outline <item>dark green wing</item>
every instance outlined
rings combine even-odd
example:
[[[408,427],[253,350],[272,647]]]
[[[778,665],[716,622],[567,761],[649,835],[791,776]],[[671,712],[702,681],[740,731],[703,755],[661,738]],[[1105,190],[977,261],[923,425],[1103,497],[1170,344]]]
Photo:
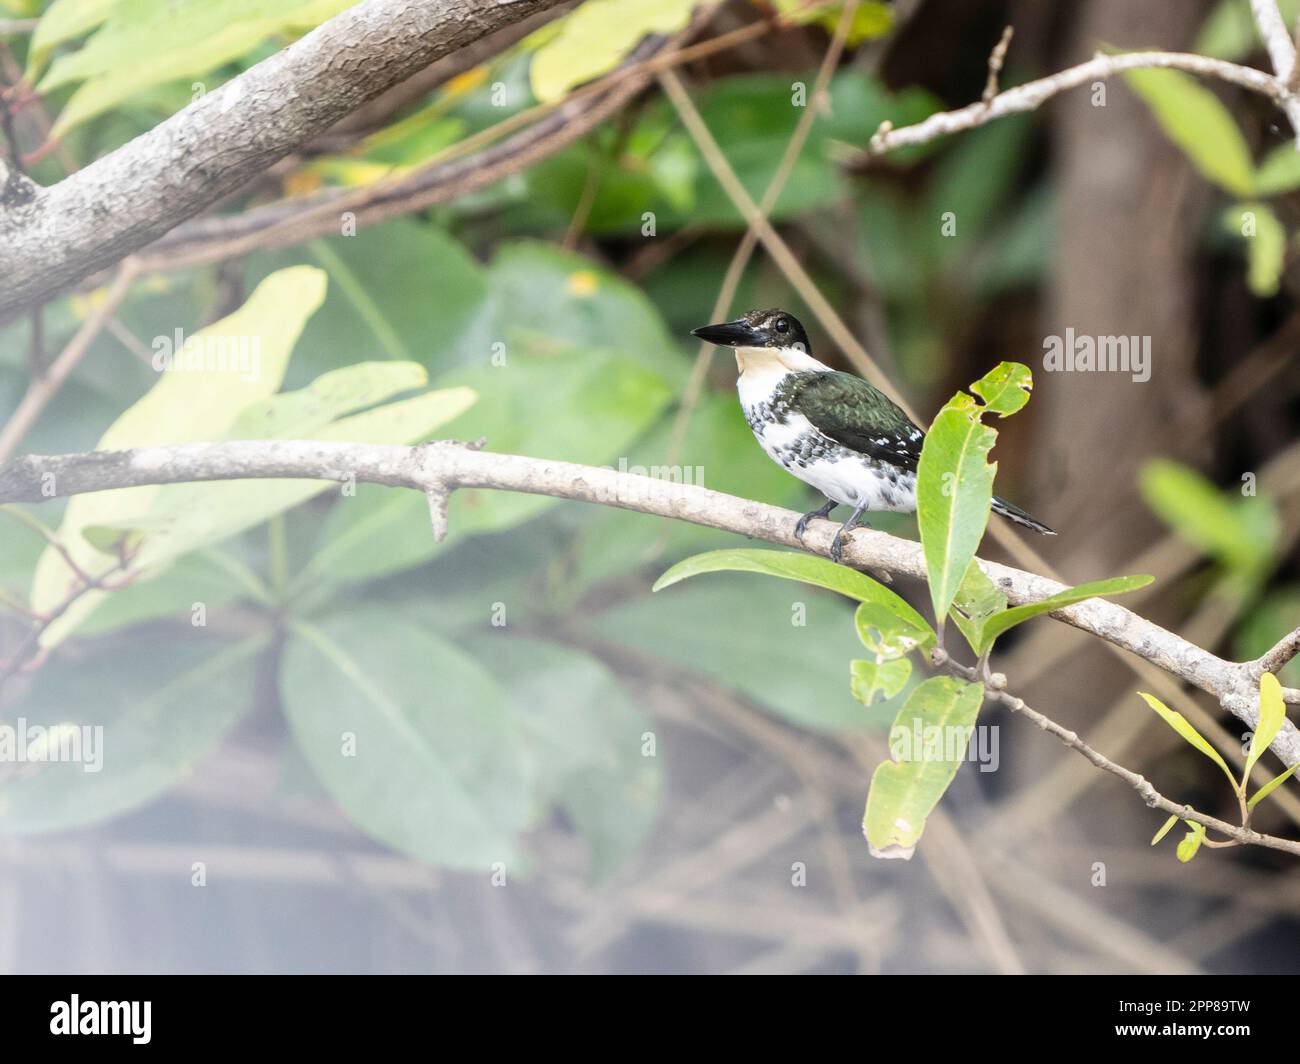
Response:
[[[894,402],[862,379],[847,373],[832,371],[794,374],[788,383],[792,406],[804,414],[814,426],[827,436],[846,447],[880,461],[888,462],[914,472],[918,465],[924,434]]]

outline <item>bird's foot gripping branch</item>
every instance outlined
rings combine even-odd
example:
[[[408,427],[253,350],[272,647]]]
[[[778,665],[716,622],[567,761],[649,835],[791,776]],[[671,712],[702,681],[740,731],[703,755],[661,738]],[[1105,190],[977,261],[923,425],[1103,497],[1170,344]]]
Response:
[[[990,671],[989,658],[998,637],[1023,622],[1095,598],[1131,591],[1151,583],[1151,576],[1122,576],[1068,588],[1034,602],[1011,606],[1004,590],[987,574],[975,556],[991,512],[1004,504],[992,494],[996,465],[987,460],[997,435],[984,416],[1008,417],[1025,406],[1033,384],[1029,369],[1006,361],[943,406],[927,433],[918,468],[917,514],[935,626],[898,594],[864,573],[816,556],[767,550],[722,550],[694,556],[670,568],[655,585],[657,590],[702,573],[728,570],[763,573],[836,591],[858,602],[854,625],[869,656],[849,663],[852,693],[865,704],[902,695],[913,682],[913,658],[921,657],[942,673],[913,684],[891,727],[891,759],[876,767],[868,794],[862,828],[874,856],[910,858],[922,835],[927,818],[954,779],[984,701],[997,701],[1028,717],[1099,766],[1132,784],[1149,804],[1171,814],[1157,841],[1180,816],[1189,823],[1189,834],[1179,849],[1179,859],[1189,860],[1199,846],[1255,843],[1300,854],[1300,844],[1259,834],[1249,828],[1249,811],[1295,770],[1293,766],[1247,799],[1244,789],[1254,763],[1285,725],[1283,694],[1273,675],[1264,673],[1259,721],[1240,783],[1209,744],[1182,717],[1150,696],[1144,696],[1181,734],[1228,771],[1243,808],[1240,828],[1166,800],[1142,777],[1110,761],[1078,737],[1006,692],[1006,678]],[[945,621],[952,620],[975,658],[975,665],[964,665],[949,654],[944,642]],[[921,743],[895,743],[895,736],[934,737]],[[1221,843],[1205,838],[1209,827],[1229,836]]]

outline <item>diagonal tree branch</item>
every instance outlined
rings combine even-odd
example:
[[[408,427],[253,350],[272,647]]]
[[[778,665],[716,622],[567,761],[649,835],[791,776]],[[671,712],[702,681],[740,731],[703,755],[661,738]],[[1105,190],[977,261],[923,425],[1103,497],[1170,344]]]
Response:
[[[447,495],[459,488],[486,488],[572,499],[683,520],[794,548],[801,546],[794,534],[795,515],[791,511],[698,487],[566,462],[496,453],[450,442],[410,446],[304,441],[236,441],[52,456],[24,456],[0,468],[0,502],[26,502],[139,485],[258,478],[354,479],[426,492],[438,526]],[[1111,601],[1095,598],[1052,614],[1055,618],[1089,633],[1216,697],[1228,711],[1253,727],[1258,715],[1257,662],[1228,662]],[[843,555],[848,564],[874,571],[925,579],[927,571],[920,543],[860,528],[848,536]],[[1039,601],[1064,589],[1056,580],[983,560],[980,565],[1014,605]],[[1271,747],[1287,766],[1300,762],[1300,732],[1288,721]],[[810,525],[803,544],[828,556],[834,525],[823,521]],[[1300,691],[1285,691],[1288,702],[1300,703]]]
[[[209,206],[350,113],[443,56],[507,26],[559,4],[559,0],[364,0],[132,141],[53,186],[24,188],[20,197],[9,192],[14,176],[0,172],[0,268],[0,319],[123,258]]]

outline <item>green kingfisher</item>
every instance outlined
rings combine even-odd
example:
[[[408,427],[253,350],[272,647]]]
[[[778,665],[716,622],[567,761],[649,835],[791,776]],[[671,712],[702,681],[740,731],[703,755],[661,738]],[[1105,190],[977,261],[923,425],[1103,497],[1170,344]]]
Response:
[[[863,379],[830,368],[812,357],[805,329],[794,316],[779,309],[753,310],[735,321],[698,328],[692,334],[712,344],[734,348],[737,362],[739,399],[752,432],[770,458],[826,496],[824,506],[800,517],[794,533],[801,540],[811,518],[826,518],[838,504],[854,507],[851,515],[832,538],[831,557],[840,562],[843,536],[868,511],[912,513],[916,510],[916,477],[924,434],[894,402]],[[1056,532],[1015,506],[995,496],[991,510],[1016,523],[1046,536]]]

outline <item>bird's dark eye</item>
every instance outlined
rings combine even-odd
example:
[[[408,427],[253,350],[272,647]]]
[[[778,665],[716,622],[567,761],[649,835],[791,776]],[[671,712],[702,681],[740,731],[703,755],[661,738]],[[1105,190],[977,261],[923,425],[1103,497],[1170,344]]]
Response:
[[[789,321],[785,318],[779,318],[775,323],[774,327],[777,332],[784,333],[788,331],[789,327]]]

